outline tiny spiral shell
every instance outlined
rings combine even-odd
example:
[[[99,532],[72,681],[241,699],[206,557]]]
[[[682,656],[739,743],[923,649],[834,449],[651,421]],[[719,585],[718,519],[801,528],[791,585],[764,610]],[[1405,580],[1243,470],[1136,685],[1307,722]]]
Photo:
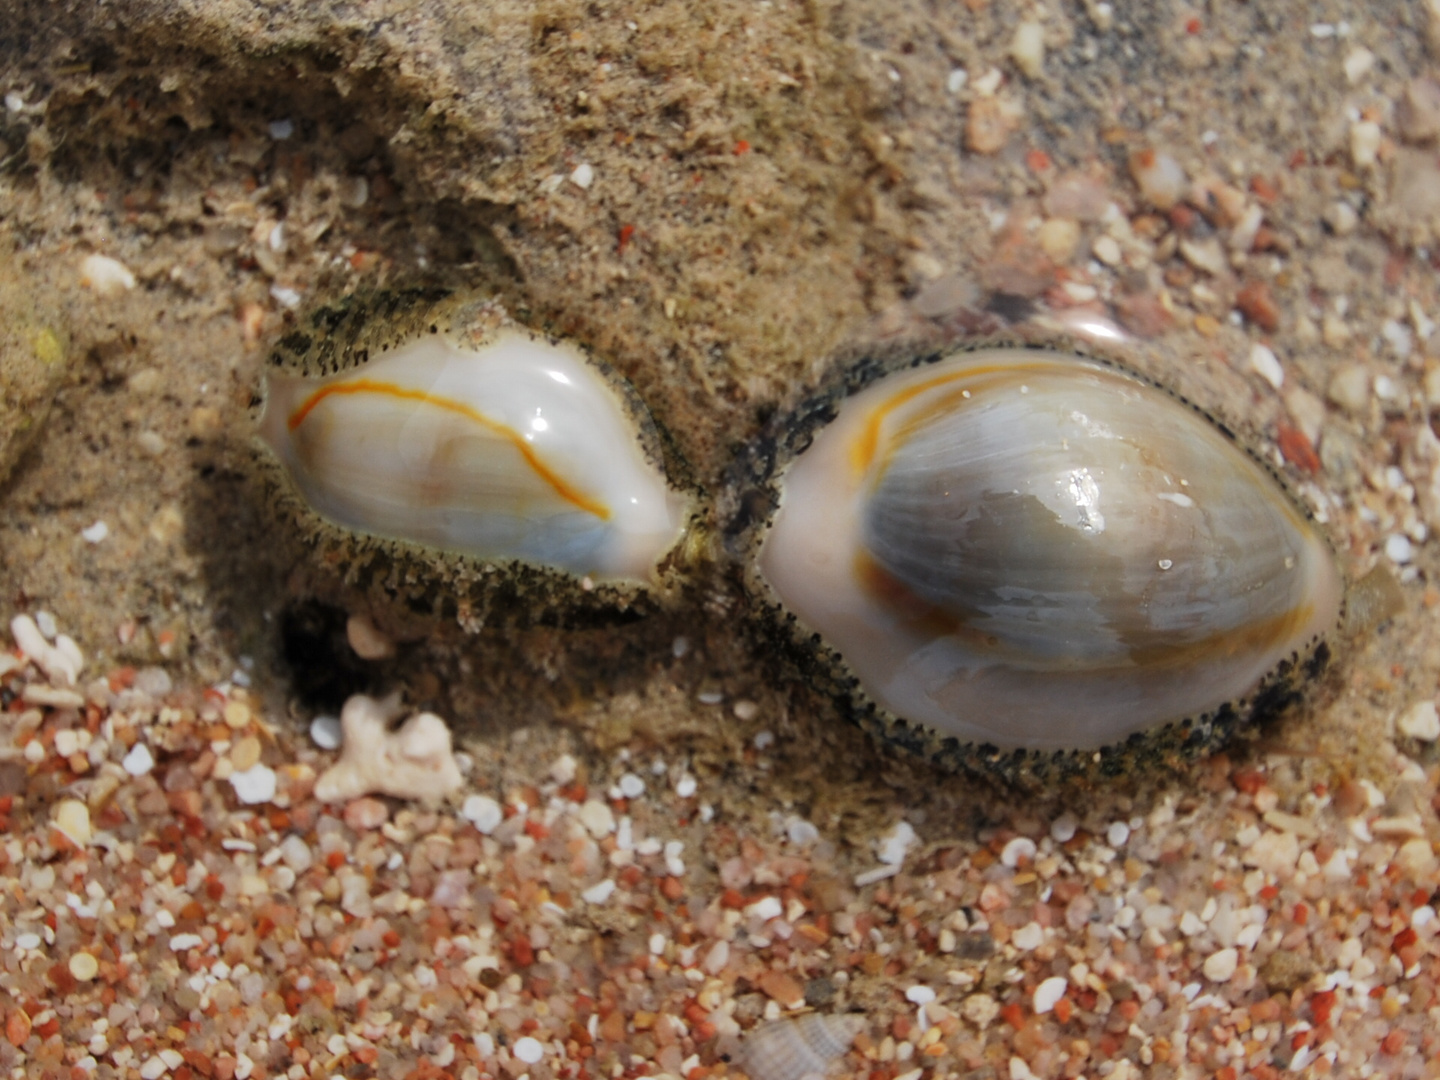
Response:
[[[752,1080],[801,1080],[826,1076],[849,1048],[854,1038],[865,1026],[864,1017],[858,1014],[807,1014],[795,1018],[777,1021],[756,1029],[744,1039],[739,1052],[740,1061]]]

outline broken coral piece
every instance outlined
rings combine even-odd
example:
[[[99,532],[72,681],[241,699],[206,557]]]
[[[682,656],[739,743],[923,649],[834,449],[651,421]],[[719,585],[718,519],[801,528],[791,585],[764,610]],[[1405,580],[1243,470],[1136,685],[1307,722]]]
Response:
[[[396,693],[382,700],[358,694],[348,699],[341,712],[343,740],[340,760],[317,779],[314,793],[321,802],[338,802],[370,794],[383,794],[406,799],[437,800],[463,785],[460,770],[453,753],[450,732],[443,720],[431,713],[417,713],[392,730],[392,722],[405,712]]]
[[[66,688],[75,686],[84,665],[83,654],[74,640],[63,634],[57,635],[53,645],[47,641],[34,619],[27,615],[20,615],[13,618],[10,625],[12,635],[19,650],[42,671],[53,686]]]

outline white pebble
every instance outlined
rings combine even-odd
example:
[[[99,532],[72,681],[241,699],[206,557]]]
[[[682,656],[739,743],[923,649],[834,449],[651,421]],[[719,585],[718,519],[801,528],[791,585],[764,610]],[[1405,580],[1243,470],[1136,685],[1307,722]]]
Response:
[[[613,812],[607,804],[595,799],[591,799],[582,804],[579,813],[580,822],[594,839],[601,839],[615,831],[616,824]]]
[[[908,988],[905,993],[906,999],[914,1004],[921,1005],[928,1004],[936,1000],[936,993],[932,988],[922,985],[915,985]]]
[[[1043,981],[1036,989],[1033,996],[1033,1006],[1035,1014],[1044,1014],[1053,1011],[1056,1005],[1065,995],[1068,984],[1066,978],[1059,976],[1053,976]]]
[[[1052,839],[1061,844],[1068,843],[1074,836],[1078,828],[1078,822],[1073,813],[1067,810],[1057,817],[1051,825],[1050,834]]]
[[[775,741],[775,737],[773,733],[768,730],[763,730],[754,735],[753,744],[756,749],[760,751],[764,751],[773,745]]]
[[[38,949],[41,944],[41,939],[38,934],[26,932],[17,936],[15,945],[18,950],[26,951]]]
[[[909,848],[918,838],[909,822],[901,821],[884,837],[877,844],[877,856],[882,863],[895,866],[902,864]]]
[[[268,130],[270,137],[276,141],[283,141],[289,139],[294,133],[294,123],[288,119],[280,119],[269,123]]]
[[[464,818],[472,822],[481,834],[490,835],[503,819],[503,811],[498,802],[489,796],[477,794],[468,796],[463,803],[461,813]]]
[[[645,783],[639,776],[632,772],[627,772],[620,777],[617,785],[620,792],[626,799],[636,799],[643,795],[646,789]]]
[[[1428,742],[1433,742],[1440,738],[1440,717],[1434,702],[1426,700],[1414,703],[1396,720],[1396,728],[1405,736]]]
[[[42,610],[35,613],[34,621],[42,636],[49,641],[54,641],[58,633],[58,625],[55,616],[47,610]]]
[[[591,904],[598,905],[606,903],[615,891],[616,887],[615,881],[611,879],[606,879],[585,890],[581,894],[582,899]]]
[[[169,944],[171,950],[177,952],[184,952],[196,948],[202,944],[204,940],[196,933],[182,933],[171,938]]]
[[[1257,343],[1252,346],[1250,354],[1250,363],[1253,370],[1263,378],[1274,388],[1278,390],[1284,382],[1284,371],[1274,352],[1264,344]]]
[[[122,762],[122,766],[129,775],[138,777],[148,774],[154,768],[155,762],[152,754],[145,743],[137,742],[126,755]]]
[[[249,806],[268,802],[274,798],[277,788],[277,778],[275,772],[263,763],[258,763],[249,769],[231,774],[230,781],[240,801]]]
[[[552,763],[549,771],[552,780],[556,783],[562,785],[569,785],[575,780],[578,768],[578,763],[572,755],[567,753],[562,755]]]
[[[1121,262],[1122,256],[1121,250],[1117,242],[1111,237],[1107,235],[1102,235],[1095,240],[1092,245],[1092,252],[1095,258],[1102,263],[1109,266],[1116,266]]]
[[[1413,558],[1415,553],[1413,544],[1404,534],[1396,533],[1388,537],[1385,543],[1385,553],[1390,560],[1397,564],[1409,563]]]
[[[299,307],[302,299],[300,292],[293,288],[274,283],[269,289],[269,293],[274,300],[285,308],[293,310]]]
[[[515,1042],[512,1051],[514,1056],[523,1063],[531,1065],[537,1064],[543,1056],[543,1048],[539,1041],[529,1036],[524,1036]]]
[[[312,740],[320,749],[331,750],[339,749],[343,740],[341,724],[339,719],[333,716],[323,715],[314,718],[309,729],[309,733]]]
[[[109,299],[118,296],[134,288],[137,282],[133,273],[122,263],[115,259],[103,255],[91,254],[83,259],[80,266],[80,283],[92,289],[98,297]]]
[[[779,898],[772,896],[766,896],[745,907],[744,911],[746,915],[764,921],[780,917],[783,913],[783,907]]]
[[[666,937],[658,931],[651,934],[647,944],[650,955],[659,956],[663,955],[667,941]]]
[[[968,73],[966,69],[962,68],[954,68],[948,73],[946,84],[947,91],[952,94],[958,94],[965,86],[968,80]]]
[[[1347,81],[1352,84],[1359,82],[1372,69],[1375,59],[1374,54],[1366,48],[1357,46],[1346,57],[1343,64]]]
[[[1012,869],[1018,866],[1022,860],[1027,861],[1035,859],[1037,847],[1033,841],[1026,837],[1015,837],[1007,843],[1002,850],[1001,857],[1002,864]]]
[[[1106,834],[1107,841],[1111,847],[1119,848],[1127,843],[1130,836],[1130,827],[1126,822],[1118,821],[1110,825]]]
[[[690,650],[690,642],[688,638],[682,634],[673,639],[671,649],[673,657],[677,659],[682,658],[688,654]]]
[[[679,798],[686,799],[693,797],[697,789],[697,782],[695,777],[688,774],[684,774],[677,781],[675,787],[675,793]]]
[[[791,844],[802,847],[816,843],[819,838],[819,832],[815,825],[804,819],[797,817],[791,817],[786,824],[787,838]]]
[[[155,1055],[147,1059],[140,1068],[139,1073],[141,1080],[157,1080],[167,1072],[168,1068],[159,1056]]]
[[[588,190],[594,182],[595,174],[593,167],[587,163],[582,163],[574,169],[569,178],[571,183],[583,190]]]
[[[1032,951],[1044,943],[1044,928],[1037,922],[1032,921],[1016,930],[1011,937],[1011,944],[1023,951]]]
[[[1207,957],[1203,964],[1202,971],[1206,978],[1214,982],[1221,983],[1227,982],[1233,977],[1238,966],[1238,951],[1232,947],[1221,949]]]
[[[109,534],[108,524],[102,520],[98,520],[91,525],[81,531],[82,538],[92,544],[98,544],[107,538]]]
[[[1373,121],[1360,121],[1352,125],[1350,131],[1350,149],[1352,161],[1357,169],[1368,169],[1376,163],[1382,139],[1381,127]]]
[[[18,113],[24,111],[26,104],[24,97],[17,92],[11,91],[5,95],[4,100],[7,110],[12,113]]]
[[[1027,78],[1036,79],[1043,75],[1044,63],[1044,31],[1041,23],[1031,20],[1025,20],[1018,25],[1012,40],[1010,54],[1016,65]]]

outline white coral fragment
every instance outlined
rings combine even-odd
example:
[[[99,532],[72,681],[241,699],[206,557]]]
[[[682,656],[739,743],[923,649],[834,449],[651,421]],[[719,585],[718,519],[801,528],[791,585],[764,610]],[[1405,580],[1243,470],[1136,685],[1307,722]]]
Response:
[[[85,664],[83,654],[77,644],[68,636],[61,634],[57,636],[53,645],[47,641],[35,621],[29,615],[20,615],[13,618],[10,625],[12,635],[19,650],[43,672],[52,685],[59,687],[74,687]]]
[[[341,719],[343,742],[340,760],[317,779],[315,797],[324,802],[343,801],[369,794],[384,794],[400,798],[436,800],[459,788],[463,781],[453,751],[450,733],[443,720],[431,713],[414,714],[393,731],[390,726],[404,711],[396,694],[380,701],[364,695],[353,695],[342,708]]]
[[[98,297],[109,299],[119,296],[135,287],[137,282],[133,272],[121,262],[107,256],[92,254],[83,259],[80,266],[80,283],[92,289]]]

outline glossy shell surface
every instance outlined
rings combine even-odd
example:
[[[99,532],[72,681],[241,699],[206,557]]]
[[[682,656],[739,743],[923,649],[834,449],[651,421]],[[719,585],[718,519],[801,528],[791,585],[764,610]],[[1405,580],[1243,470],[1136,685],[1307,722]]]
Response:
[[[518,560],[604,581],[646,581],[679,536],[686,509],[638,438],[633,411],[624,407],[615,388],[579,350],[518,331],[506,331],[477,346],[462,345],[441,334],[417,338],[376,359],[322,379],[273,370],[268,377],[261,433],[310,507],[334,524],[374,536],[406,541],[486,560]]]
[[[1005,749],[1078,750],[1114,745],[1136,732],[1204,715],[1252,695],[1280,666],[1304,656],[1338,624],[1344,587],[1329,547],[1275,479],[1202,414],[1138,378],[1087,358],[1040,350],[996,349],[962,354],[885,378],[847,399],[781,479],[781,503],[760,551],[760,573],[785,607],[841,655],[869,698],[894,715],[960,741]]]

